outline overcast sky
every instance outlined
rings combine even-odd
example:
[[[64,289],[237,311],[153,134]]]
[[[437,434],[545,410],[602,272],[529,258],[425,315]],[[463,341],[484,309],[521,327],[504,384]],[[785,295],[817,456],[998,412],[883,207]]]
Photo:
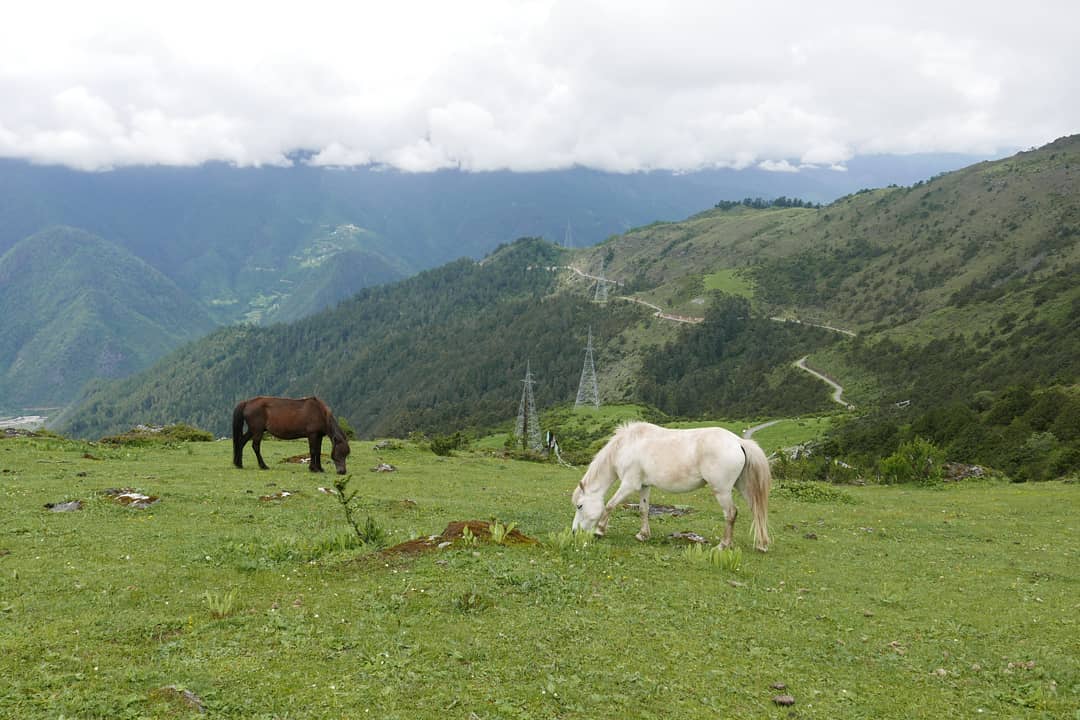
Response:
[[[0,5],[0,156],[95,170],[135,164],[191,165],[218,159],[242,166],[285,163],[291,150],[311,150],[314,163],[334,165],[382,164],[416,172],[442,168],[540,170],[580,165],[616,171],[754,166],[789,172],[804,164],[840,167],[854,155],[946,151],[986,154],[1038,145],[1080,130],[1080,2],[915,1],[568,0],[379,0],[375,2],[117,2],[101,0],[65,3],[33,0]]]

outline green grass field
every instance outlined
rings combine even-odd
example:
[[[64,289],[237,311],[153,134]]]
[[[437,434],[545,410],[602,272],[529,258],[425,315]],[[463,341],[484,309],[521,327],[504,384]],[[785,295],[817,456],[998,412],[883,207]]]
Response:
[[[704,290],[709,291],[719,291],[752,299],[754,292],[754,285],[740,269],[727,268],[704,276]]]
[[[723,515],[706,491],[676,496],[654,493],[652,502],[691,506],[691,515],[655,518],[650,544],[635,541],[636,513],[618,512],[602,542],[558,536],[572,520],[569,495],[582,470],[502,459],[487,451],[440,458],[414,444],[376,452],[371,442],[355,442],[349,464],[361,519],[370,516],[395,542],[440,533],[450,520],[498,518],[541,542],[535,545],[465,544],[413,555],[380,553],[354,543],[337,499],[318,490],[335,479],[280,460],[305,452],[304,442],[265,442],[269,471],[231,468],[231,447],[223,442],[157,447],[111,447],[54,440],[0,439],[0,718],[164,718],[205,717],[282,718],[868,718],[1080,718],[1080,584],[1078,573],[1080,487],[1058,482],[1024,485],[984,482],[933,489],[900,487],[777,488],[771,503],[772,549],[765,555],[751,550],[745,503],[736,532],[742,562],[736,571],[696,561],[667,534],[687,529],[717,540]],[[144,510],[118,506],[102,490],[131,487],[162,500]],[[42,506],[74,499],[85,502],[79,512],[53,514]],[[379,460],[397,466],[394,473],[368,472]],[[772,703],[782,693],[795,698],[791,708]],[[279,500],[259,499],[284,489],[296,493]]]

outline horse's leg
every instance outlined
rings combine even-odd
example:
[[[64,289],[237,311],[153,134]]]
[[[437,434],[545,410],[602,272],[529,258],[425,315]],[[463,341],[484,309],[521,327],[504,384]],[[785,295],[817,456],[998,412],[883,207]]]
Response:
[[[603,512],[598,522],[595,534],[599,537],[605,534],[607,525],[611,512],[628,497],[634,492],[639,490],[641,486],[623,481],[620,485],[616,492],[606,504]]]
[[[263,435],[263,431],[259,431],[252,433],[252,446],[256,456],[260,469],[266,470],[269,469],[264,460],[261,454],[261,442]]]
[[[234,463],[237,468],[243,468],[243,462],[242,458],[243,450],[247,443],[252,437],[250,430],[244,432],[240,437],[238,446],[234,450]]]
[[[324,471],[321,465],[321,449],[322,435],[316,434],[308,436],[309,442],[310,458],[309,469],[313,472],[322,472]]]
[[[726,525],[723,539],[718,547],[725,550],[733,545],[733,530],[737,514],[737,508],[733,500],[730,487],[725,489],[714,489],[714,496],[723,509]]]
[[[649,524],[649,500],[650,486],[643,486],[639,493],[639,507],[642,524],[641,529],[635,536],[638,540],[644,542],[648,540],[651,535]]]

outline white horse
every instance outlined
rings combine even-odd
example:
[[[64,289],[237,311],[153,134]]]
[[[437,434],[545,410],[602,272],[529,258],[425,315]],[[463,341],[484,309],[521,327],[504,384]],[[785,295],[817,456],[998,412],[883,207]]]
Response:
[[[724,512],[726,527],[720,548],[730,547],[737,511],[732,496],[732,488],[738,488],[750,505],[756,549],[765,552],[769,543],[767,520],[771,473],[767,457],[755,441],[741,438],[724,428],[667,429],[643,422],[630,422],[619,427],[612,438],[596,455],[572,496],[576,510],[572,530],[594,530],[598,537],[604,535],[611,512],[633,492],[639,492],[642,527],[636,538],[644,542],[650,537],[648,496],[651,486],[672,492],[687,492],[708,485]],[[616,479],[621,480],[618,488],[605,505],[604,496]]]

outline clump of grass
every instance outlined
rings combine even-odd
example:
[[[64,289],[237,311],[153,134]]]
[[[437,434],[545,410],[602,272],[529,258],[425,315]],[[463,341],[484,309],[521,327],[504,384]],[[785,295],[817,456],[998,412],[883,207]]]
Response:
[[[723,549],[695,543],[686,546],[684,553],[685,558],[692,564],[706,564],[728,572],[738,572],[741,566],[742,558],[741,548],[731,548]]]
[[[204,594],[204,599],[212,616],[219,619],[227,617],[235,612],[236,608],[237,594],[235,588],[224,592],[219,592],[207,590]]]
[[[548,544],[562,552],[571,551],[580,551],[586,548],[590,544],[591,534],[584,532],[575,532],[568,527],[556,533],[549,533],[548,538]]]
[[[494,605],[491,600],[474,589],[455,598],[453,602],[455,609],[462,613],[476,613],[490,608]]]

